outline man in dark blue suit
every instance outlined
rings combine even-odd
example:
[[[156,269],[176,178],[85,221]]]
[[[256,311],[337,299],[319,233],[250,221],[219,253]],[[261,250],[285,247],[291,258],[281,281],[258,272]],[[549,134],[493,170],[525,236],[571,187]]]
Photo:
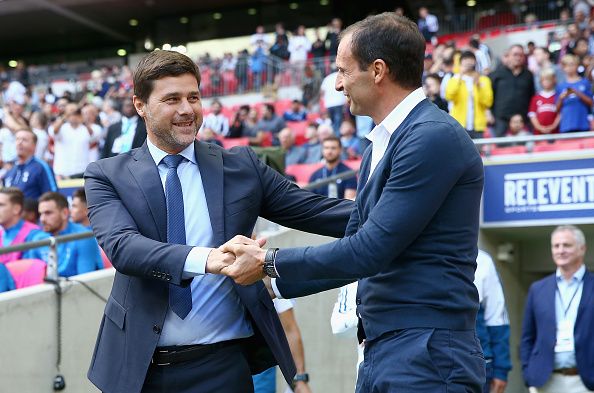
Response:
[[[277,293],[287,298],[315,293],[359,279],[356,299],[361,335],[366,335],[364,361],[359,370],[357,392],[428,392],[481,392],[485,379],[485,363],[475,332],[475,319],[479,307],[478,294],[473,282],[476,265],[479,210],[483,181],[482,161],[475,147],[465,131],[457,122],[426,99],[421,86],[425,42],[414,23],[392,12],[369,17],[349,27],[342,34],[336,61],[338,68],[336,88],[345,94],[352,114],[371,116],[376,126],[368,136],[373,145],[364,152],[356,203],[344,238],[318,247],[262,250],[253,245],[228,243],[221,249],[231,251],[237,256],[236,263],[221,270],[241,283],[248,284],[266,274],[278,278],[274,283]]]
[[[260,162],[249,148],[237,148],[227,151],[215,145],[194,141],[202,120],[198,67],[187,57],[174,52],[158,51],[148,55],[139,64],[134,76],[134,106],[146,123],[148,138],[143,147],[88,165],[85,184],[90,221],[98,241],[117,270],[102,322],[88,377],[104,393],[166,392],[187,393],[193,392],[242,393],[253,391],[251,375],[278,364],[288,383],[293,379],[295,368],[287,342],[272,302],[262,282],[240,287],[224,276],[212,274],[233,261],[233,256],[224,254],[216,248],[236,234],[251,235],[258,215],[301,230],[335,236],[343,236],[353,202],[328,199],[300,189]]]
[[[523,373],[525,381],[532,391],[550,393],[578,393],[594,391],[594,342],[592,334],[594,330],[594,278],[584,265],[586,242],[583,232],[574,225],[558,226],[551,235],[551,251],[554,262],[557,267],[556,273],[548,276],[532,284],[528,294],[525,310],[520,351]]]

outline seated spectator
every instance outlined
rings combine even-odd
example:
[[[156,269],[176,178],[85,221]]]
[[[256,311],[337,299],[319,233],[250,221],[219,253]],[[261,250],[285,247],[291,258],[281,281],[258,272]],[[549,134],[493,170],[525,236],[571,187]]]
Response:
[[[60,276],[67,277],[100,269],[103,267],[103,263],[98,245],[94,238],[87,238],[85,239],[69,242],[61,243],[57,244],[58,264],[58,273]],[[87,232],[89,230],[81,225],[69,221],[69,213],[68,202],[63,195],[55,192],[48,192],[39,198],[39,211],[41,223],[45,232],[46,237],[63,235],[75,233]],[[49,247],[44,247],[32,250],[29,257],[48,261],[48,257]]]
[[[223,146],[220,140],[218,140],[215,133],[212,129],[207,127],[202,129],[197,136],[200,140],[204,142],[209,143],[215,144],[222,147]]]
[[[553,69],[543,69],[540,73],[540,81],[539,85],[543,88],[532,99],[530,104],[528,116],[533,127],[534,135],[557,133],[560,117],[557,111],[555,88],[555,73]]]
[[[355,126],[351,120],[344,120],[340,126],[340,130],[342,150],[342,159],[355,159],[360,158],[362,151],[361,152],[360,139],[356,135],[356,131]]]
[[[0,247],[12,246],[35,240],[40,240],[43,236],[41,229],[36,225],[22,219],[24,196],[19,188],[11,187],[0,189],[0,224],[2,227],[2,232],[0,232]],[[0,263],[5,263],[11,261],[27,258],[25,255],[30,251],[24,252],[14,252],[0,255]]]
[[[298,100],[292,100],[291,108],[284,112],[283,117],[284,121],[302,121],[306,120],[307,116],[307,111],[303,108],[302,103]]]
[[[16,133],[16,142],[17,160],[16,164],[6,175],[4,183],[6,187],[16,187],[20,189],[26,198],[33,199],[37,199],[46,192],[51,191],[58,191],[53,172],[47,163],[35,156],[37,140],[36,134],[31,131],[25,130],[21,130]]]
[[[277,135],[285,126],[285,121],[280,117],[275,114],[275,109],[273,104],[268,103],[264,105],[264,112],[262,117],[256,125],[256,129],[258,133],[268,132],[272,133],[276,143],[273,144],[278,145]],[[260,136],[260,140],[262,139]]]
[[[247,127],[246,122],[250,109],[249,105],[242,105],[237,112],[233,120],[229,126],[229,132],[226,138],[238,138],[243,137],[250,136]]]
[[[4,264],[0,264],[0,293],[16,289],[14,281],[10,273]]]
[[[447,101],[440,96],[440,92],[441,80],[438,74],[430,74],[426,76],[424,83],[424,87],[425,93],[428,99],[439,108],[447,113],[448,111],[448,105]]]
[[[87,202],[84,188],[80,188],[75,190],[72,196],[71,212],[71,218],[72,222],[79,224],[83,226],[88,230],[92,230],[88,216]]]
[[[36,225],[40,223],[39,222],[38,201],[34,199],[25,199],[23,207],[23,212],[22,216],[25,221],[32,223]]]
[[[213,100],[211,106],[212,112],[207,115],[204,119],[202,126],[202,128],[209,128],[218,135],[225,136],[229,133],[229,121],[226,116],[222,115],[222,106],[221,102],[217,100]]]
[[[279,139],[280,145],[284,152],[285,156],[285,166],[296,164],[303,163],[305,156],[305,150],[299,146],[295,146],[295,136],[290,128],[284,128],[279,134]]]
[[[560,133],[586,131],[590,129],[588,117],[590,113],[593,102],[592,97],[592,86],[588,80],[580,77],[577,71],[579,64],[577,57],[570,55],[565,55],[561,60],[561,64],[566,78],[565,82],[558,84],[556,89],[557,95],[557,110],[561,117],[559,127]]]
[[[526,128],[522,114],[515,114],[510,117],[509,126],[505,136],[526,136],[531,135],[530,131]]]
[[[340,157],[342,149],[340,139],[332,135],[322,141],[322,153],[325,161],[325,165],[313,173],[309,180],[310,183],[340,174],[346,172],[353,170],[341,162]],[[315,193],[333,198],[348,199],[354,200],[356,195],[357,181],[355,177],[344,179],[340,179],[333,183],[311,190]]]
[[[467,51],[462,53],[460,59],[460,73],[449,79],[446,89],[446,99],[452,103],[452,107],[450,113],[467,131],[470,137],[474,139],[478,138],[482,138],[487,127],[487,110],[493,105],[493,90],[491,85],[491,81],[488,77],[480,75],[476,70],[476,60],[475,55],[471,52]]]
[[[304,163],[310,164],[320,162],[322,158],[322,141],[334,134],[332,127],[326,124],[322,124],[316,128],[310,125],[306,130],[306,137],[309,141],[303,146],[306,150],[306,154]]]

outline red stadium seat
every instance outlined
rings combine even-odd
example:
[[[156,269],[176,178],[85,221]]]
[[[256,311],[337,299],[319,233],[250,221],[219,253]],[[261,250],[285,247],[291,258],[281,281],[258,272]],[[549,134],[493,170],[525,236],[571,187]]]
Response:
[[[286,111],[291,108],[292,100],[279,100],[275,102],[274,103],[275,111],[277,115],[282,117],[285,111]]]
[[[309,123],[306,121],[301,121],[299,122],[286,122],[287,126],[291,129],[295,137],[295,144],[297,145],[301,145],[306,143],[307,141],[306,136],[305,138],[306,129]]]
[[[527,151],[525,146],[510,146],[508,147],[496,147],[491,150],[490,154],[494,156],[495,155],[502,155],[519,154],[523,154]]]
[[[47,265],[44,261],[37,259],[23,259],[19,260],[8,262],[5,265],[11,274],[14,280],[16,288],[18,289],[43,283],[45,278]]]
[[[536,152],[544,152],[557,151],[578,150],[582,150],[582,142],[576,141],[557,141],[554,143],[550,143],[535,145],[533,151]]]
[[[343,161],[345,165],[346,165],[352,169],[354,170],[358,170],[360,169],[361,161],[363,160],[359,159],[354,159],[350,160],[345,160]]]
[[[103,249],[100,247],[101,256],[103,264],[103,268],[105,269],[113,267],[112,263],[111,262],[108,258]]]
[[[273,136],[271,132],[263,132],[263,137],[261,142],[261,146],[264,147],[268,147],[272,146],[273,140]]]
[[[235,146],[248,146],[249,144],[249,138],[245,137],[241,137],[243,138],[226,138],[221,140],[222,144],[225,149],[229,149]]]
[[[583,139],[582,140],[582,148],[586,149],[590,149],[594,148],[594,138],[585,138]]]
[[[295,177],[296,181],[299,185],[303,185],[308,184],[311,176],[316,170],[323,166],[323,163],[315,163],[313,164],[298,164],[290,165],[286,167],[285,172],[287,174]]]

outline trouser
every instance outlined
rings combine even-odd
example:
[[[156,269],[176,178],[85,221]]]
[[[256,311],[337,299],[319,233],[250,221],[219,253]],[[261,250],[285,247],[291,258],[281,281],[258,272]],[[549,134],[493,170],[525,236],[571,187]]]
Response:
[[[553,373],[544,386],[538,388],[530,387],[530,393],[587,393],[592,391],[587,389],[583,383],[579,375],[569,376]]]
[[[485,382],[485,363],[480,345],[474,330],[458,330],[423,328],[399,330],[387,333],[375,339],[366,342],[365,347],[364,360],[359,369],[356,393],[481,393]]]
[[[143,386],[142,393],[162,393],[166,392],[185,393],[207,392],[228,393],[253,393],[253,384],[250,369],[241,344],[237,344],[222,348],[197,359],[168,365],[161,365],[151,364]]]

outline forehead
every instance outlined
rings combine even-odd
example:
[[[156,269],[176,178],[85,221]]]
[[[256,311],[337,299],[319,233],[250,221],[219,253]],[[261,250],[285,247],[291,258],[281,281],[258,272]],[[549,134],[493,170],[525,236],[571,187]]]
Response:
[[[38,208],[40,212],[43,211],[48,211],[57,210],[57,204],[52,200],[48,201],[45,201],[39,202]]]
[[[191,93],[198,92],[198,82],[194,75],[190,74],[183,74],[178,76],[169,76],[158,79],[153,82],[153,89],[151,96],[180,95],[185,95]]]
[[[3,204],[9,203],[9,196],[7,194],[1,193],[0,194],[0,203]]]
[[[551,241],[554,245],[554,243],[565,242],[571,242],[575,241],[575,237],[572,231],[568,230],[564,230],[556,232],[552,235]]]
[[[338,47],[337,54],[336,62],[337,66],[341,67],[353,59],[351,47],[352,37],[352,33],[344,36],[341,39]]]

